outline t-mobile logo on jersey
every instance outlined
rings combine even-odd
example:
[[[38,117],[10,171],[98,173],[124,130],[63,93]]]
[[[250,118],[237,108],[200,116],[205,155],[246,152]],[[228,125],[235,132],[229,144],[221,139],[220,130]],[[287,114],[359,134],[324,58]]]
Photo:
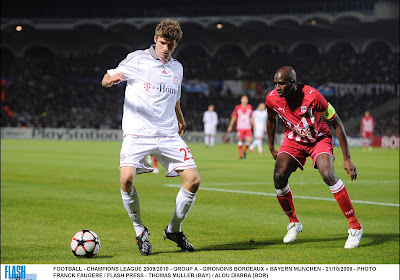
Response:
[[[159,87],[155,86],[152,86],[151,83],[144,83],[144,87],[145,91],[149,91],[151,89],[157,89],[158,91]]]
[[[167,87],[166,85],[162,84],[160,86],[160,92],[173,94],[177,94],[177,90],[175,88]]]

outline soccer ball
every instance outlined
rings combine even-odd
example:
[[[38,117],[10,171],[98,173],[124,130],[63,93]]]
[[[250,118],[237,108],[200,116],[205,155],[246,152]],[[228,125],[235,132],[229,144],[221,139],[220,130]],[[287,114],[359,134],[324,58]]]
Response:
[[[73,254],[77,257],[84,257],[89,258],[93,257],[97,255],[101,247],[100,240],[97,235],[97,234],[92,231],[88,230],[81,230],[74,234],[74,235],[71,240],[70,245]]]

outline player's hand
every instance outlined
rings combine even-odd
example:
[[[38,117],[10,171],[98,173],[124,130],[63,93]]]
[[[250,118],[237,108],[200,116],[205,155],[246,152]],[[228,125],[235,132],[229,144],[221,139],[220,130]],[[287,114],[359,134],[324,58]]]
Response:
[[[232,127],[228,127],[227,131],[229,134],[232,130]]]
[[[349,175],[351,179],[351,181],[355,180],[357,177],[357,171],[355,166],[350,159],[345,159],[344,162],[344,168],[345,170]]]
[[[178,122],[178,134],[180,134],[184,135],[186,131],[187,126],[185,122],[181,123],[182,122]]]
[[[277,159],[278,151],[275,147],[271,148],[270,147],[270,151],[272,155],[275,160]]]
[[[123,81],[125,78],[124,74],[122,73],[117,73],[112,76],[111,77],[109,83],[110,81],[110,85],[114,85],[119,83]]]

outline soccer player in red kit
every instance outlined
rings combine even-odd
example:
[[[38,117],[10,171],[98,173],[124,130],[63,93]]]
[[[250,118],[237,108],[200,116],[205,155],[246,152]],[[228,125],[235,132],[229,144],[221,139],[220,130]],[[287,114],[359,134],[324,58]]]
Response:
[[[349,223],[349,235],[344,247],[349,249],[358,247],[364,230],[356,217],[355,212],[345,186],[335,173],[334,168],[333,141],[328,124],[322,120],[322,115],[334,128],[344,157],[344,168],[353,181],[357,176],[356,166],[351,162],[344,126],[334,109],[317,90],[307,85],[296,84],[296,71],[291,66],[283,66],[276,73],[274,77],[275,89],[267,94],[265,103],[268,111],[267,128],[269,147],[272,155],[276,161],[273,175],[277,197],[280,204],[285,213],[289,218],[290,222],[287,228],[288,231],[282,242],[287,243],[295,241],[298,233],[303,230],[303,226],[297,217],[288,180],[291,174],[298,168],[302,169],[308,155],[312,158],[314,168],[318,169],[324,181],[329,187]],[[276,129],[276,116],[280,117],[285,125],[285,138],[279,150],[274,147],[274,140]]]
[[[234,123],[237,123],[236,127],[238,138],[238,150],[240,159],[246,158],[246,153],[251,143],[252,139],[252,123],[251,119],[253,111],[252,106],[248,102],[248,98],[245,94],[241,98],[241,104],[237,105],[234,109],[233,114],[232,112],[231,119],[227,131],[228,133],[232,131]],[[243,140],[245,140],[245,148],[243,151]]]
[[[370,145],[373,139],[374,123],[374,118],[371,116],[369,111],[366,111],[364,116],[361,120],[360,128],[362,137],[363,137],[363,146],[364,152],[368,146],[369,151],[371,149]],[[368,143],[367,139],[370,139],[370,142]]]

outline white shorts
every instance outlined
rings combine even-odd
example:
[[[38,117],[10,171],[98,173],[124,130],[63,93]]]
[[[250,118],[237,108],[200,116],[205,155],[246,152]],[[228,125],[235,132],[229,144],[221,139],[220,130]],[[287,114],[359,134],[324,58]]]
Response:
[[[130,135],[124,136],[120,156],[120,167],[127,166],[132,166],[136,168],[136,174],[152,172],[153,168],[145,161],[145,157],[151,153],[160,163],[164,167],[166,177],[173,177],[178,176],[177,170],[183,170],[197,167],[190,151],[186,144],[179,135],[170,137],[142,137]]]
[[[266,130],[262,129],[256,129],[254,132],[254,137],[257,138],[262,138],[264,135],[264,131]]]
[[[204,124],[204,133],[207,135],[216,135],[216,125]]]

